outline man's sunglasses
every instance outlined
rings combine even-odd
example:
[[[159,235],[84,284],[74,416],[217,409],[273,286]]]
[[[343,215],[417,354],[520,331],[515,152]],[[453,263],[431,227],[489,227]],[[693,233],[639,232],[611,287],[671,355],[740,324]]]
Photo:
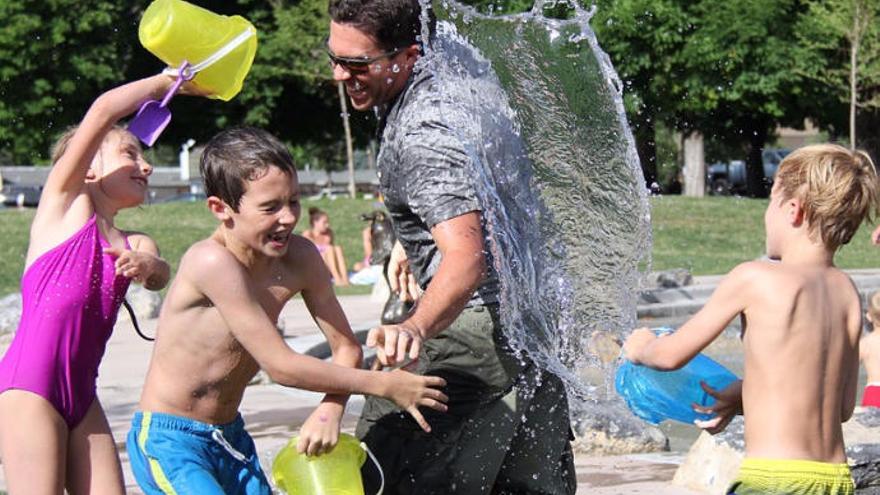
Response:
[[[373,57],[339,57],[334,54],[327,48],[327,53],[331,67],[340,66],[347,71],[352,72],[363,72],[367,70],[371,64],[385,58],[394,56],[403,51],[403,48],[398,48]]]

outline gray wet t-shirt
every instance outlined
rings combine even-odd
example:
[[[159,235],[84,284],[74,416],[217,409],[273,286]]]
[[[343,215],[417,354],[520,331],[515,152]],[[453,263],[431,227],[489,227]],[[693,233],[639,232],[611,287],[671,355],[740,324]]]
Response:
[[[427,288],[439,265],[442,256],[431,235],[430,229],[442,222],[469,212],[482,211],[475,192],[470,159],[456,131],[444,123],[440,116],[456,113],[455,102],[446,101],[436,89],[436,82],[430,71],[418,63],[409,83],[380,119],[380,150],[377,161],[381,189],[397,235],[409,258],[411,268],[422,289]],[[468,305],[493,304],[498,302],[499,285],[490,253],[486,251],[488,275],[475,292]],[[485,224],[483,224],[484,248],[488,247]]]

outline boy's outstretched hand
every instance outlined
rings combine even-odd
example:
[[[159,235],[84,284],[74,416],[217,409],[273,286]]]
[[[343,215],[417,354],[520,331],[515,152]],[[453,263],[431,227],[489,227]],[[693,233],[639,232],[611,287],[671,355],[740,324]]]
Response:
[[[638,364],[641,362],[640,357],[645,347],[646,347],[657,338],[655,332],[646,327],[635,329],[633,332],[626,340],[623,346],[626,359],[634,363]]]
[[[716,390],[711,387],[705,382],[701,380],[700,384],[704,391],[717,400],[711,407],[702,407],[696,404],[691,405],[696,412],[706,414],[713,414],[716,416],[706,421],[698,420],[695,421],[695,425],[707,431],[711,434],[715,434],[723,431],[733,418],[738,414],[742,414],[742,380],[738,380],[722,390]]]
[[[402,409],[408,412],[425,432],[430,432],[431,428],[419,410],[418,406],[423,406],[443,412],[447,411],[446,403],[449,398],[439,389],[445,386],[446,382],[443,378],[435,376],[421,376],[399,369],[388,373],[390,379],[389,392],[386,396]]]
[[[311,456],[324,454],[332,450],[338,442],[341,422],[344,411],[344,407],[340,404],[332,402],[322,402],[303,424],[300,430],[297,446],[297,451]]]

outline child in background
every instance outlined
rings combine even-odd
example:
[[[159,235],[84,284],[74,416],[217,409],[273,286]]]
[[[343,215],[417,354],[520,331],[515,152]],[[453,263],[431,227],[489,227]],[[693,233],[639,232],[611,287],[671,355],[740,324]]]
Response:
[[[867,383],[863,393],[862,406],[880,407],[880,334],[877,330],[880,325],[880,290],[871,294],[868,299],[868,309],[866,313],[866,317],[871,326],[870,332],[861,339],[859,352],[861,360],[865,367],[867,374]]]
[[[354,263],[353,268],[353,272],[359,272],[370,267],[371,263],[372,249],[372,230],[370,224],[361,231],[364,256],[362,260]]]
[[[322,210],[316,207],[311,207],[308,212],[309,214],[309,228],[303,232],[303,236],[314,243],[331,274],[333,280],[336,285],[345,286],[350,284],[348,277],[347,267],[341,247],[334,244],[334,234],[331,228],[328,214]]]
[[[855,408],[861,316],[859,295],[849,277],[834,266],[833,257],[839,247],[849,242],[861,223],[877,209],[878,183],[874,167],[866,153],[828,144],[803,147],[788,155],[779,166],[765,215],[767,256],[775,261],[750,261],[737,266],[725,277],[704,307],[675,333],[658,338],[648,329],[638,329],[625,341],[626,358],[656,369],[679,369],[715,339],[735,316],[742,316],[745,356],[744,379],[722,391],[708,390],[718,401],[705,411],[718,416],[699,425],[714,433],[724,428],[736,412],[744,413],[746,457],[728,494],[788,493],[807,494],[853,494],[854,486],[846,460],[841,424],[850,418]]]
[[[31,228],[22,285],[23,307],[18,330],[0,365],[0,449],[8,488],[11,493],[77,493],[124,493],[124,483],[115,443],[96,392],[97,370],[131,279],[152,290],[163,289],[169,278],[169,265],[159,257],[157,245],[145,234],[121,231],[114,226],[114,217],[120,210],[140,205],[144,200],[152,167],[145,160],[136,137],[114,124],[149,99],[161,99],[173,82],[169,76],[159,75],[117,87],[97,98],[78,127],[64,134],[53,150],[52,165]]]
[[[326,268],[312,243],[293,232],[301,211],[296,170],[285,145],[263,130],[244,128],[223,131],[211,140],[200,157],[209,209],[220,224],[211,236],[192,245],[184,255],[160,313],[155,346],[137,414],[126,442],[136,480],[147,494],[180,493],[206,494],[270,494],[271,490],[259,462],[253,442],[238,411],[247,384],[261,367],[280,385],[328,393],[301,428],[297,449],[310,455],[328,452],[336,443],[348,394],[363,393],[387,397],[411,414],[425,431],[431,430],[418,409],[419,405],[445,411],[446,396],[436,388],[446,385],[442,378],[417,376],[405,371],[373,372],[359,369],[362,351],[336,298]],[[285,342],[275,326],[281,310],[298,293],[331,347],[333,364],[295,352]]]

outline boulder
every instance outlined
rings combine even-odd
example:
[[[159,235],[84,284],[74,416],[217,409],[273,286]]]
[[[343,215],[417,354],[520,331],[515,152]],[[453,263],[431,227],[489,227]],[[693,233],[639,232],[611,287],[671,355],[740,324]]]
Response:
[[[673,479],[673,484],[709,494],[724,494],[725,490],[734,479],[744,454],[744,425],[742,417],[736,417],[724,431],[714,436],[703,432],[690,449],[685,460],[677,470]],[[880,494],[880,422],[880,409],[858,407],[850,420],[842,425],[848,461],[851,468],[857,495]]]
[[[880,408],[868,407],[864,408],[858,408],[852,419],[844,424],[844,436],[847,447],[847,455],[856,487],[856,493],[860,495],[869,494],[880,494],[880,427]]]
[[[637,418],[619,401],[583,404],[572,411],[572,427],[575,438],[571,445],[575,452],[593,455],[618,455],[635,453],[669,451],[669,441],[660,429]]]
[[[22,308],[22,298],[20,293],[16,293],[0,298],[0,335],[9,334],[14,334],[17,328],[21,316]]]
[[[684,461],[677,470],[671,483],[693,490],[713,495],[724,495],[728,486],[735,478],[744,454],[744,443],[743,438],[744,424],[741,416],[734,419],[723,432],[713,436],[703,431],[691,447]]]
[[[153,319],[158,317],[162,302],[162,297],[158,292],[150,291],[137,284],[131,284],[126,295],[126,299],[134,312],[137,319]],[[130,321],[129,312],[121,306],[118,317],[119,322]]]
[[[691,274],[687,269],[680,268],[662,271],[652,272],[647,275],[643,289],[659,288],[677,288],[691,285],[693,282],[693,278]]]

